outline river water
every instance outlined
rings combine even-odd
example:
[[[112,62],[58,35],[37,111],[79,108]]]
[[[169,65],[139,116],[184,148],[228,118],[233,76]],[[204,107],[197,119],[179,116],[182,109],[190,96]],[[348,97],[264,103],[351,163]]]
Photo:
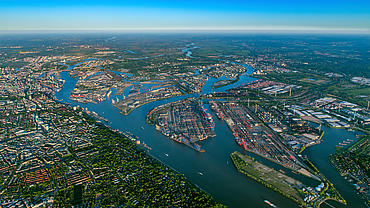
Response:
[[[145,119],[146,113],[156,106],[175,101],[189,97],[198,97],[199,94],[188,94],[146,104],[136,109],[126,116],[122,115],[119,110],[112,105],[110,99],[116,97],[112,92],[111,98],[96,104],[89,103],[85,104],[76,102],[70,99],[70,93],[73,89],[78,79],[70,77],[67,70],[60,73],[62,79],[66,80],[65,84],[61,90],[56,93],[56,98],[61,101],[69,104],[73,106],[79,106],[95,112],[108,120],[111,127],[123,131],[128,131],[139,137],[144,142],[153,149],[148,153],[155,157],[170,167],[183,174],[193,183],[210,194],[217,200],[230,207],[270,207],[264,203],[265,198],[279,207],[298,207],[295,203],[236,171],[228,155],[234,151],[245,151],[237,145],[231,132],[224,121],[218,120],[216,116],[212,113],[216,124],[215,129],[216,137],[208,139],[200,144],[207,151],[202,154],[184,145],[175,142],[164,136],[152,126],[146,124]],[[324,127],[325,132],[324,140],[321,144],[308,148],[304,152],[338,189],[349,203],[350,207],[360,207],[363,202],[355,193],[353,189],[335,170],[329,163],[327,156],[335,150],[335,145],[344,139],[342,138],[356,140],[355,133],[340,129],[330,129]],[[215,89],[218,91],[222,91],[251,82],[256,79],[247,76],[253,72],[252,68],[247,66],[247,72],[241,76],[239,81],[231,85]],[[213,89],[206,87],[201,94],[210,92]],[[215,82],[218,80],[209,79],[209,82]],[[328,202],[331,204],[337,206],[336,202]],[[212,84],[206,83],[207,86]]]

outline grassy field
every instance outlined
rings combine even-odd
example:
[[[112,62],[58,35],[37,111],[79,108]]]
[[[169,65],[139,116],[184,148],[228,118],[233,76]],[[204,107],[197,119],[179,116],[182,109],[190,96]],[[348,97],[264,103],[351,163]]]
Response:
[[[303,186],[301,182],[296,180],[277,171],[256,161],[252,158],[246,155],[242,155],[242,154],[238,152],[233,152],[230,156],[232,160],[238,171],[259,182],[263,184],[267,187],[272,189],[293,200],[300,204],[304,203],[303,200],[298,191],[295,187]]]

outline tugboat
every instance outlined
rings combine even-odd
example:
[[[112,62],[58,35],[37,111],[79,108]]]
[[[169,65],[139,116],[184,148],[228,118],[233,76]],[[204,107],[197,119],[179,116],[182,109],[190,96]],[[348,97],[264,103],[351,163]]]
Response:
[[[270,202],[271,201],[265,200],[264,201],[264,202],[272,207],[276,208],[277,206]]]

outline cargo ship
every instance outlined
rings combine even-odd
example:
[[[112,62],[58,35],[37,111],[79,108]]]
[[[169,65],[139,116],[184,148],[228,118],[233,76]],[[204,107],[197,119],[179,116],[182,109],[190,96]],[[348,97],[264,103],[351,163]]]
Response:
[[[208,121],[209,123],[208,127],[213,129],[215,128],[215,124],[211,114],[207,112],[207,109],[203,107],[205,106],[202,105],[202,102],[199,106],[200,110],[200,114],[203,118],[204,119]]]

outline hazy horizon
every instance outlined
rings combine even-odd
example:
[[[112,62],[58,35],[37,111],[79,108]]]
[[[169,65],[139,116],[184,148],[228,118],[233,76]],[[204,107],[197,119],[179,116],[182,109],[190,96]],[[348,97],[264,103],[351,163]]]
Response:
[[[65,30],[61,29],[59,30],[0,30],[0,35],[3,34],[53,34],[105,34],[109,33],[114,34],[278,34],[284,34],[288,35],[299,34],[308,34],[347,35],[370,35],[370,30],[360,30],[332,29],[328,30],[324,29],[297,29],[299,30],[291,29],[266,29],[232,30],[220,30],[215,29],[211,30],[187,29],[132,29],[110,30],[104,30],[100,29],[90,30]]]
[[[223,32],[228,31],[247,32],[251,31],[268,32],[280,31],[284,32],[333,33],[363,33],[370,34],[370,1],[356,0],[350,2],[341,0],[337,1],[329,0],[320,1],[316,0],[309,1],[305,0],[297,2],[290,0],[275,1],[271,0],[254,1],[244,0],[217,0],[213,1],[207,0],[200,1],[190,0],[185,1],[153,0],[146,0],[133,2],[112,0],[101,1],[91,0],[74,1],[70,0],[62,1],[50,1],[42,0],[28,1],[24,0],[16,1],[8,1],[0,0],[0,32],[16,31],[18,32],[39,31],[115,31],[126,32],[137,31],[141,32],[154,31],[201,31],[216,31]]]

